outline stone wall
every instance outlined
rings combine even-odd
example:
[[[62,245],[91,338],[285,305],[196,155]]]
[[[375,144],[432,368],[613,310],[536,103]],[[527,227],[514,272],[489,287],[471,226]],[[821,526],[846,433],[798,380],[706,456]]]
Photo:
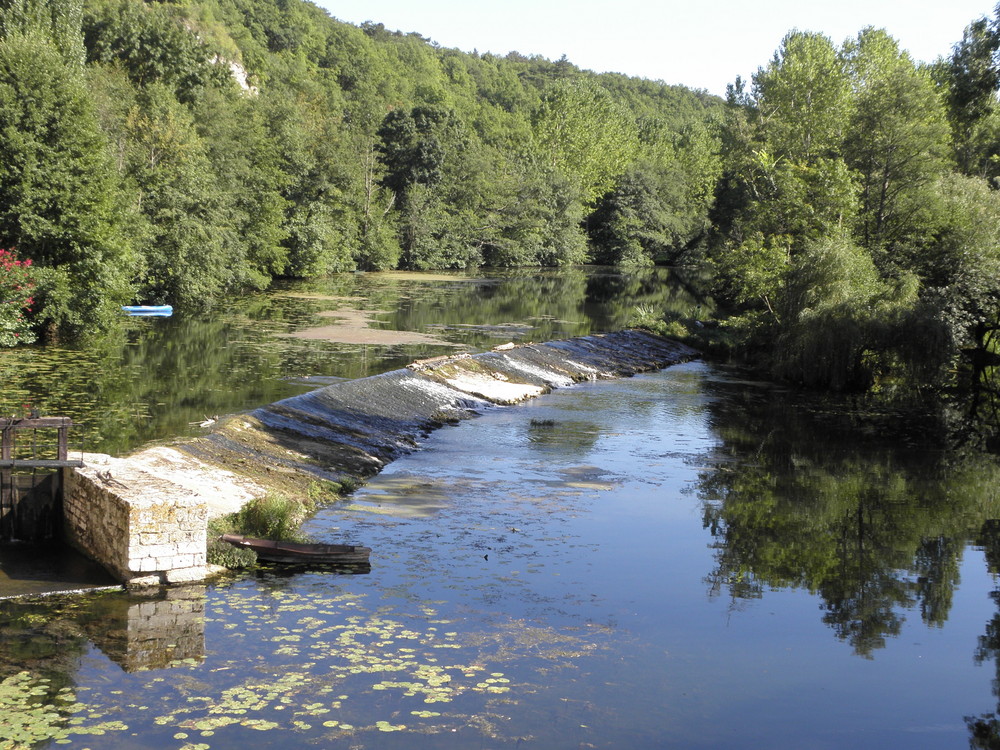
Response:
[[[98,454],[86,454],[84,468],[67,470],[64,479],[64,536],[69,543],[104,566],[109,572],[123,582],[134,584],[154,584],[202,579],[205,575],[206,529],[208,510],[203,499],[194,491],[167,483],[149,473],[130,465],[127,459],[116,459]]]

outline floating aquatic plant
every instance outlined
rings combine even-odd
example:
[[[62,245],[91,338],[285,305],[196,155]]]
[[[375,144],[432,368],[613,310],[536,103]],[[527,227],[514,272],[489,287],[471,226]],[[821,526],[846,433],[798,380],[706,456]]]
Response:
[[[341,737],[362,732],[441,732],[467,725],[476,716],[462,711],[442,714],[445,707],[478,696],[480,712],[502,693],[515,693],[517,684],[500,665],[511,658],[535,652],[536,645],[558,647],[561,654],[586,650],[580,640],[533,626],[511,624],[511,630],[477,634],[458,629],[432,605],[418,601],[408,613],[388,608],[366,611],[367,597],[355,593],[299,592],[276,589],[248,593],[237,586],[205,603],[205,625],[210,643],[240,643],[240,648],[174,659],[171,668],[111,689],[56,689],[45,679],[24,671],[0,683],[0,710],[4,724],[18,728],[0,750],[19,750],[47,741],[80,747],[86,738],[128,730],[150,737],[161,731],[163,747],[203,750],[223,736],[228,747],[241,732],[292,732],[312,737]],[[129,726],[112,719],[123,713],[130,716]],[[522,639],[516,632],[520,626],[533,631]],[[227,627],[238,621],[238,631]]]
[[[0,739],[0,750],[19,750],[53,739],[57,745],[71,743],[70,735],[85,735],[100,736],[109,732],[126,730],[128,726],[119,721],[104,721],[88,724],[87,718],[96,720],[102,718],[101,712],[88,712],[87,717],[70,718],[71,714],[78,714],[87,710],[85,705],[77,702],[71,688],[62,688],[53,697],[49,678],[34,676],[26,670],[5,678],[0,684],[0,716],[4,734]]]

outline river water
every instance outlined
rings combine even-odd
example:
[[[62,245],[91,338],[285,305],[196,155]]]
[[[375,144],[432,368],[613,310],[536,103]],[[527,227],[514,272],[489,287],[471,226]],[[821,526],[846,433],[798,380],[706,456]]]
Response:
[[[315,514],[307,529],[317,540],[360,539],[373,548],[371,573],[355,576],[320,570],[272,570],[135,598],[120,593],[0,603],[0,745],[93,748],[540,748],[912,748],[995,747],[1000,616],[995,572],[1000,561],[1000,472],[990,460],[940,451],[926,423],[912,416],[785,391],[728,369],[695,362],[620,381],[582,384],[439,431],[348,498]]]
[[[201,434],[208,418],[252,409],[343,378],[357,378],[401,368],[416,359],[460,352],[478,352],[509,341],[544,341],[621,329],[640,307],[697,315],[704,305],[693,292],[690,274],[648,268],[631,274],[595,267],[489,273],[371,273],[343,274],[315,282],[286,283],[270,291],[197,312],[177,311],[172,318],[126,318],[109,334],[82,347],[25,347],[0,351],[0,414],[8,417],[37,409],[44,415],[71,416],[77,425],[71,434],[75,446],[120,456],[150,441]]]

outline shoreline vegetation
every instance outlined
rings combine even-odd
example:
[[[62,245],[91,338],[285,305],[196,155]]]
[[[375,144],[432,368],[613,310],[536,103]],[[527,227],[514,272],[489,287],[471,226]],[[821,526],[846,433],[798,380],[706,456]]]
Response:
[[[287,278],[318,278],[348,271],[539,267],[592,263],[630,267],[656,263],[707,268],[706,308],[697,320],[671,319],[658,310],[637,310],[639,324],[751,364],[774,378],[820,390],[909,395],[936,401],[972,394],[972,411],[995,401],[996,334],[1000,327],[1000,61],[1000,14],[972,20],[950,55],[928,63],[913,60],[886,30],[866,28],[839,45],[819,32],[792,30],[750,81],[735,80],[724,99],[680,86],[582,70],[567,60],[511,53],[503,57],[440,47],[418,34],[342,23],[306,0],[182,0],[11,0],[0,15],[0,345],[100,335],[129,303],[173,304],[182,310],[200,310]]]
[[[324,481],[313,483],[306,497],[291,497],[275,492],[253,499],[237,512],[209,521],[206,562],[232,570],[254,567],[257,561],[257,555],[252,549],[236,547],[221,539],[222,535],[229,533],[278,541],[305,542],[313,541],[301,531],[302,522],[321,507],[342,500],[361,485],[361,480],[345,479],[338,483]]]

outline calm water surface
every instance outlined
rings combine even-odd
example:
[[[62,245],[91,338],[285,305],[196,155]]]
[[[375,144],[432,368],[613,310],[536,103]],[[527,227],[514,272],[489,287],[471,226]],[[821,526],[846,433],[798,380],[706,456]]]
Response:
[[[357,378],[403,367],[415,359],[465,351],[478,352],[509,341],[542,341],[621,329],[639,306],[696,314],[702,302],[692,291],[690,275],[664,269],[644,269],[632,274],[592,267],[487,273],[401,273],[343,274],[315,282],[288,283],[264,294],[234,300],[207,312],[177,311],[172,318],[122,318],[121,327],[100,340],[78,348],[43,347],[0,350],[0,415],[20,415],[35,407],[43,414],[71,416],[79,426],[74,432],[75,442],[87,450],[122,455],[150,441],[200,433],[205,418],[248,410],[344,378]]]
[[[993,746],[1000,629],[994,573],[1000,556],[996,465],[936,451],[913,421],[786,393],[698,362],[618,382],[580,385],[440,431],[347,500],[317,513],[307,528],[318,540],[360,540],[374,547],[371,573],[352,576],[320,571],[273,571],[139,599],[107,594],[64,601],[5,602],[0,610],[0,697],[7,725],[27,736],[80,748],[606,748],[949,748]]]

